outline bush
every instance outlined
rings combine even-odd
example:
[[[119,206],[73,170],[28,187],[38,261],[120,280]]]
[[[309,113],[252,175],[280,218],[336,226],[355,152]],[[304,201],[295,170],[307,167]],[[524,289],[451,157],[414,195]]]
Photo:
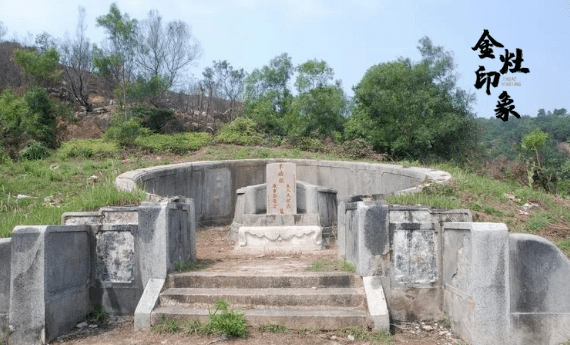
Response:
[[[217,138],[217,142],[242,145],[256,145],[261,143],[264,139],[262,134],[257,131],[257,123],[252,119],[245,117],[237,117],[234,121],[222,128],[221,132]]]
[[[164,125],[168,120],[172,119],[174,115],[174,111],[170,109],[158,108],[154,108],[142,105],[137,105],[130,108],[128,112],[129,112],[130,116],[138,117],[141,121],[141,124],[145,127],[155,132],[162,133],[162,129]]]
[[[64,142],[58,151],[64,158],[82,157],[83,158],[91,158],[95,156],[111,156],[114,154],[119,152],[119,147],[113,142],[106,142],[102,139],[76,139],[68,142]]]
[[[5,165],[12,164],[12,161],[10,157],[6,151],[0,146],[0,165]]]
[[[140,119],[134,117],[127,120],[126,121],[119,116],[121,115],[116,115],[112,120],[112,126],[108,128],[105,133],[104,138],[108,140],[113,140],[117,142],[123,146],[132,146],[136,138],[142,136],[150,135],[150,130],[142,126]]]
[[[180,154],[196,150],[208,144],[210,140],[210,134],[203,132],[198,133],[185,133],[173,135],[155,134],[136,138],[134,144],[139,147],[150,151],[154,153],[169,152]]]
[[[30,135],[31,138],[43,143],[50,148],[56,148],[56,139],[55,117],[51,102],[45,89],[39,87],[35,87],[26,92],[24,97],[29,108],[28,112],[22,120],[22,126],[25,132]]]
[[[346,141],[341,145],[341,149],[343,153],[349,157],[354,158],[365,158],[374,154],[374,150],[372,149],[372,145],[364,139],[360,138],[350,140]]]
[[[299,148],[300,150],[312,152],[322,152],[326,151],[326,147],[323,141],[317,137],[311,136],[309,137],[294,137],[289,139],[289,143],[293,146]]]
[[[49,157],[50,153],[49,149],[43,144],[39,142],[35,141],[31,141],[24,149],[19,152],[19,156],[20,160],[38,160],[43,159]]]

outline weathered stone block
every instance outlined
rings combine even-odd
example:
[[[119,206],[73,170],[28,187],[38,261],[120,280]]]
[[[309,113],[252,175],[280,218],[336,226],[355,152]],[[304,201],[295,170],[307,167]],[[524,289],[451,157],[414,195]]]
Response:
[[[15,328],[11,338],[11,344],[40,344],[50,340],[73,327],[90,312],[89,295],[91,246],[88,226],[82,226],[20,226],[15,228],[12,235],[10,307],[10,324]]]
[[[570,340],[570,260],[551,242],[541,237],[528,234],[510,234],[510,293],[511,333],[515,344],[561,344]]]
[[[509,291],[510,287],[509,276],[509,246],[508,231],[506,225],[501,223],[466,223],[448,223],[444,225],[444,277],[445,289],[444,295],[446,312],[450,317],[452,329],[468,342],[476,344],[510,344],[509,321]]]
[[[318,226],[291,226],[255,227],[246,227],[244,226],[239,229],[238,242],[234,249],[244,251],[257,251],[261,252],[268,251],[310,251],[322,249],[322,228]]]

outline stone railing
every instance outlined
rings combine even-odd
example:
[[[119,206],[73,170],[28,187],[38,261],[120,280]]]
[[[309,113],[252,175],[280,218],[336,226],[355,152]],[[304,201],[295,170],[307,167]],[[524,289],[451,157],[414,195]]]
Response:
[[[0,239],[0,328],[7,329],[11,325],[12,333],[9,344],[35,344],[44,343],[73,328],[99,303],[110,314],[133,314],[148,282],[154,279],[165,279],[176,261],[194,261],[196,256],[194,203],[190,198],[175,198],[164,202],[145,202],[139,207],[102,208],[99,212],[65,213],[60,226],[19,226],[14,229],[11,239]]]

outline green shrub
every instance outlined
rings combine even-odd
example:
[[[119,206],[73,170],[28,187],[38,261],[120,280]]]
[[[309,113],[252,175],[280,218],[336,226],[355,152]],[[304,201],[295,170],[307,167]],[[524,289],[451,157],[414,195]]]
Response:
[[[251,119],[243,116],[237,118],[232,122],[223,127],[217,138],[217,142],[223,143],[243,145],[256,145],[261,143],[264,139],[262,134],[257,131],[257,123]]]
[[[93,311],[87,316],[87,320],[91,322],[98,323],[105,321],[108,315],[104,308],[101,304],[96,304]]]
[[[0,146],[0,165],[6,165],[11,164],[13,163],[10,157],[6,151]]]
[[[139,147],[155,153],[170,152],[179,154],[194,151],[208,144],[210,140],[210,134],[203,132],[197,133],[184,133],[172,135],[156,134],[146,136],[142,136],[135,139],[134,144]]]
[[[349,140],[342,143],[341,147],[342,153],[351,158],[365,158],[375,153],[373,149],[371,144],[362,138],[354,138],[356,139]]]
[[[22,120],[22,126],[26,134],[30,135],[31,138],[41,142],[49,148],[55,148],[56,144],[55,125],[55,117],[51,102],[47,93],[42,87],[34,87],[26,92],[24,97],[29,108],[28,112]]]
[[[75,139],[71,141],[63,143],[58,151],[63,157],[68,158],[80,157],[87,158],[91,158],[95,156],[111,156],[114,154],[119,152],[119,148],[115,142],[107,142],[102,139]]]
[[[112,140],[117,142],[123,146],[132,146],[134,142],[137,137],[150,135],[150,130],[142,126],[140,119],[134,117],[127,120],[125,120],[119,115],[115,115],[112,120],[112,126],[108,128],[106,132],[104,137],[108,140]]]
[[[246,337],[248,331],[246,319],[242,313],[233,309],[228,309],[228,302],[224,300],[218,300],[215,304],[216,309],[213,314],[209,312],[209,324],[207,325],[208,333],[217,334],[226,334],[230,336]],[[219,310],[220,314],[216,314]]]
[[[158,133],[162,133],[163,126],[168,120],[172,119],[174,115],[174,111],[170,109],[158,108],[149,107],[144,105],[136,105],[129,108],[128,113],[132,116],[136,117],[140,119],[143,126],[153,131]]]
[[[42,143],[35,141],[31,141],[24,149],[19,152],[19,156],[20,160],[38,160],[43,159],[49,157],[50,153],[49,149]]]
[[[291,145],[300,149],[304,151],[315,152],[322,152],[326,151],[326,147],[323,141],[317,137],[309,136],[311,137],[297,137],[289,139]]]

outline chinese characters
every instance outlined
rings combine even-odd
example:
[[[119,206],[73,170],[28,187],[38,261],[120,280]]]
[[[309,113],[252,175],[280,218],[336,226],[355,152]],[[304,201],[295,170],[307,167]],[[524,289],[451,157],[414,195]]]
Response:
[[[267,191],[267,214],[280,214],[284,215],[289,214],[296,214],[297,210],[296,197],[296,165],[292,163],[271,163],[267,165],[266,171]]]
[[[485,85],[487,95],[491,95],[491,87],[498,87],[500,76],[509,73],[523,73],[525,74],[531,71],[527,68],[522,66],[522,62],[524,61],[522,49],[516,48],[514,54],[505,48],[505,54],[500,56],[500,60],[503,64],[499,72],[493,71],[487,72],[484,66],[479,66],[479,69],[475,71],[476,77],[475,88],[480,89]],[[504,48],[502,44],[494,39],[489,33],[489,31],[485,29],[482,35],[474,47],[470,48],[475,51],[479,49],[480,53],[479,58],[482,59],[489,58],[494,60],[493,47]],[[496,117],[508,122],[509,113],[517,118],[521,117],[514,109],[513,101],[505,90],[499,95],[499,101],[495,110]],[[508,76],[506,80],[512,80]],[[515,85],[520,85],[520,83],[515,83]],[[505,85],[505,83],[500,84]]]

